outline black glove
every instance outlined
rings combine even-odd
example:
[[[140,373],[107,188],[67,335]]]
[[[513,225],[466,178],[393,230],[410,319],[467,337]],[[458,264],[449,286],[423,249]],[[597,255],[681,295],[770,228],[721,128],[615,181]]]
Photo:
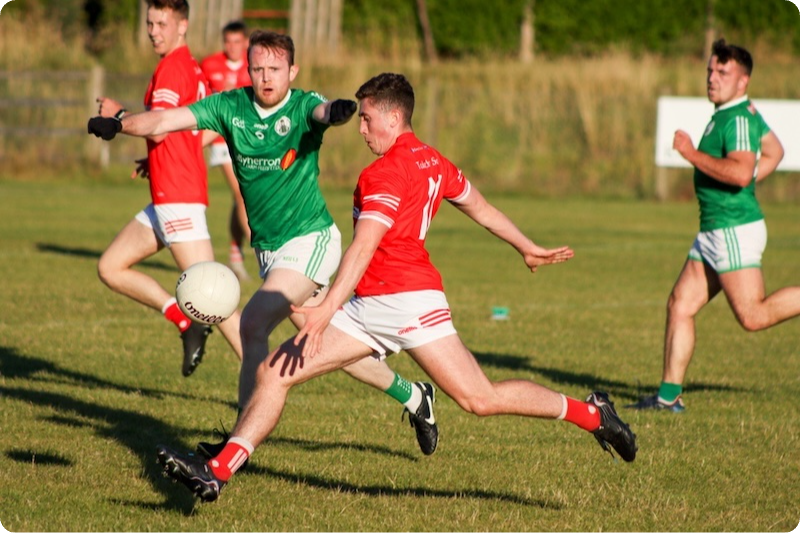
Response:
[[[103,140],[110,141],[122,130],[122,123],[118,118],[112,117],[102,117],[98,116],[90,119],[88,122],[88,133],[93,134],[97,137],[101,137]]]
[[[357,102],[350,100],[338,99],[331,102],[329,113],[329,123],[332,125],[339,125],[348,121],[357,110]]]

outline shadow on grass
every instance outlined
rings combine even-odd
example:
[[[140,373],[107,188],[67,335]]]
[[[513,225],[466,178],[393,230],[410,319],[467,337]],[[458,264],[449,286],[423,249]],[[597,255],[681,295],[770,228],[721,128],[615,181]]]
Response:
[[[99,259],[103,252],[85,248],[71,247],[67,247],[62,245],[51,243],[36,243],[36,249],[42,252],[73,256],[85,258]],[[177,267],[171,264],[158,261],[146,260],[138,264],[151,268],[169,271],[178,271]]]
[[[235,402],[222,400],[215,398],[148,388],[143,388],[119,384],[88,374],[67,369],[49,361],[20,354],[13,348],[0,346],[0,376],[12,379],[26,379],[31,381],[72,385],[90,386],[114,390],[124,393],[133,394],[160,399],[171,397],[195,401],[201,401],[220,404],[236,409]]]
[[[658,382],[654,382],[650,387],[639,382],[631,383],[591,374],[533,365],[527,357],[502,354],[482,353],[474,353],[475,357],[481,365],[494,368],[527,371],[537,374],[559,385],[570,385],[583,387],[589,392],[596,390],[602,390],[610,393],[612,399],[617,398],[633,401],[639,400],[642,396],[654,394],[658,388]],[[749,392],[748,389],[726,385],[698,382],[689,382],[683,390],[691,392],[706,391]]]
[[[5,452],[6,457],[20,463],[38,465],[73,466],[73,461],[58,454],[47,452],[38,452],[31,449],[16,449]]]
[[[171,488],[173,484],[163,477],[155,459],[155,442],[159,440],[175,441],[180,438],[179,431],[162,421],[150,416],[123,409],[113,408],[90,403],[61,394],[41,391],[12,388],[3,386],[0,390],[0,395],[9,398],[55,410],[63,414],[57,420],[70,420],[69,414],[94,421],[90,425],[97,436],[122,444],[129,449],[140,459],[145,477],[151,484],[155,490],[164,496],[165,501],[156,507],[163,509],[177,511],[185,515],[191,515],[195,504],[193,496],[187,491],[177,491]],[[109,468],[111,475],[115,475],[115,469]]]
[[[398,497],[439,498],[449,499],[460,498],[500,501],[546,509],[559,510],[563,508],[560,503],[537,499],[531,499],[512,494],[476,489],[454,490],[443,490],[420,487],[408,488],[399,488],[391,486],[373,485],[358,485],[348,482],[325,478],[314,475],[286,472],[267,467],[251,466],[246,469],[248,473],[267,475],[294,484],[301,484],[314,488],[329,490],[339,493],[359,494],[376,497],[383,496]]]

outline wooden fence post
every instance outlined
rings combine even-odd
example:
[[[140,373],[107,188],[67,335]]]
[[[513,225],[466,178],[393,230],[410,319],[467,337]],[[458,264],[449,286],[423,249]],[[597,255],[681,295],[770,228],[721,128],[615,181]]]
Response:
[[[102,66],[95,64],[89,73],[87,84],[87,104],[88,110],[87,117],[97,116],[98,106],[96,99],[104,95],[105,89],[105,71]],[[85,153],[88,161],[96,161],[103,168],[108,168],[110,157],[110,143],[105,142],[100,139],[90,135],[85,135],[86,139],[85,144]]]

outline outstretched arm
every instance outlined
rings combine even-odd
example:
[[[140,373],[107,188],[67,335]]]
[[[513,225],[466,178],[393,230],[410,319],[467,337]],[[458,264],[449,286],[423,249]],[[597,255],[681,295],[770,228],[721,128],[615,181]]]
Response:
[[[761,181],[771,174],[777,167],[784,156],[784,150],[780,141],[773,131],[769,132],[761,138],[761,154],[756,181]]]
[[[153,138],[153,137],[177,131],[192,130],[197,128],[197,122],[193,113],[186,106],[172,109],[156,110],[133,114],[126,114],[120,121],[116,118],[96,117],[89,120],[88,127],[88,132],[106,140],[111,140],[120,132],[133,136]]]
[[[305,315],[305,323],[298,333],[295,339],[295,345],[298,345],[305,339],[302,356],[307,357],[312,357],[320,351],[321,347],[322,334],[327,327],[338,308],[348,299],[363,276],[382,238],[389,228],[382,223],[372,220],[361,220],[356,223],[354,237],[352,242],[345,252],[340,263],[337,275],[327,294],[321,303],[315,307],[300,307],[292,306],[293,312]]]
[[[349,100],[339,99],[322,103],[316,106],[312,113],[313,118],[318,122],[337,126],[347,123],[353,115],[357,109],[357,105],[355,101]]]
[[[538,266],[565,262],[574,256],[574,252],[567,246],[551,249],[542,248],[534,243],[520,231],[518,227],[503,213],[487,201],[474,185],[463,203],[453,204],[459,209],[476,222],[496,236],[510,244],[520,253],[531,272],[536,272]]]

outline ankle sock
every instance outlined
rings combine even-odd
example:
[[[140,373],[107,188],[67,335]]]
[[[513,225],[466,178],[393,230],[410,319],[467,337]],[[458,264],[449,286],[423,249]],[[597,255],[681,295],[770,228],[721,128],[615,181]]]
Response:
[[[416,410],[422,402],[422,394],[419,388],[396,373],[393,383],[385,392],[390,396],[406,407],[412,412],[416,412]]]
[[[230,478],[248,459],[254,449],[253,445],[243,438],[235,437],[231,437],[227,442],[224,448],[220,454],[210,460],[208,463],[214,475],[223,482],[227,482]]]
[[[571,398],[567,397],[562,394],[563,405],[561,414],[558,419],[570,422],[587,431],[593,431],[599,428],[601,420],[599,410],[594,405]]]
[[[164,305],[162,309],[162,313],[166,319],[173,323],[177,326],[181,333],[185,332],[191,326],[191,321],[181,310],[177,303],[177,300],[173,297],[168,300]]]
[[[662,381],[659,388],[658,394],[658,398],[664,402],[669,404],[674,403],[677,398],[681,395],[682,391],[682,385],[678,384],[670,383]]]

